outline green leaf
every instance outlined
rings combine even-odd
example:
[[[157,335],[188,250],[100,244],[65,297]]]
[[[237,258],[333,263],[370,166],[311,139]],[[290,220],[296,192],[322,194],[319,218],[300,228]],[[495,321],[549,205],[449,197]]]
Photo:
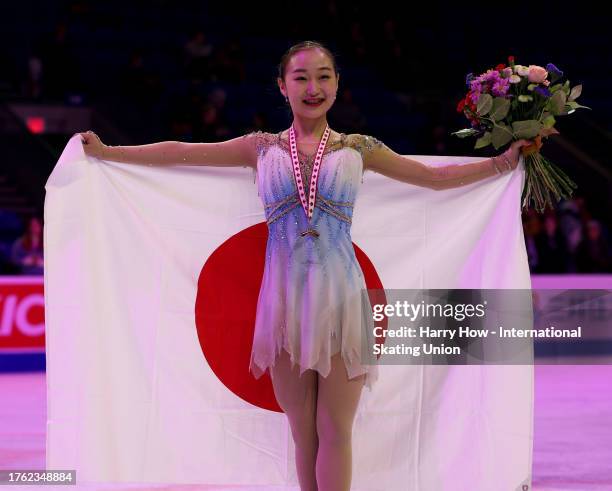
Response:
[[[493,97],[489,94],[481,94],[478,101],[477,106],[477,112],[481,115],[485,115],[491,110],[493,102]]]
[[[474,148],[476,149],[480,148],[485,147],[491,143],[491,132],[486,132],[485,134],[476,141]]]
[[[549,109],[550,107],[550,112],[554,115],[558,115],[563,112],[566,101],[566,95],[564,91],[558,91],[549,99],[548,104]]]
[[[592,109],[590,107],[584,106],[574,101],[571,101],[567,103],[567,107],[568,106],[573,109],[582,108]]]
[[[533,138],[538,135],[542,125],[539,121],[535,120],[525,120],[523,121],[517,121],[512,123],[512,127],[515,137],[519,139],[523,138],[528,139]]]
[[[463,129],[456,132],[451,133],[452,135],[456,135],[457,137],[462,138],[469,137],[479,132],[473,128],[465,128],[467,129]]]
[[[567,95],[565,96],[569,95],[570,91],[570,81],[568,80],[566,80],[562,87],[564,92]]]
[[[562,89],[562,84],[556,84],[549,87],[549,91],[552,93],[554,93],[561,89]]]
[[[512,140],[513,136],[512,132],[509,127],[504,124],[500,124],[495,126],[492,132],[491,141],[496,150],[498,149]]]
[[[544,118],[542,122],[544,127],[545,128],[549,128],[553,127],[556,122],[556,121],[554,117],[555,116],[549,115],[548,116]]]
[[[494,121],[498,121],[504,119],[508,114],[510,107],[510,100],[502,97],[496,97],[493,101],[493,106],[491,111],[490,116]]]
[[[570,94],[568,98],[568,101],[573,101],[578,98],[581,94],[582,89],[582,85],[581,84],[572,88]]]

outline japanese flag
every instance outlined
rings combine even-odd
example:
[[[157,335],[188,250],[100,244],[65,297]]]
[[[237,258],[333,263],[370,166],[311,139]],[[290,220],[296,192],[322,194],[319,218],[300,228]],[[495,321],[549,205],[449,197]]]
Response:
[[[286,419],[276,403],[268,374],[257,380],[248,372],[256,304],[263,270],[267,226],[251,169],[240,167],[150,166],[103,161],[85,156],[79,134],[71,137],[47,182],[44,216],[46,340],[48,395],[47,468],[77,470],[78,482],[197,483],[208,485],[235,485],[237,489],[298,489],[292,440]],[[353,430],[353,489],[362,491],[519,490],[531,485],[533,398],[533,365],[478,366],[382,365],[373,391],[363,390]],[[524,178],[522,162],[517,171],[456,189],[431,191],[367,172],[357,198],[352,231],[356,252],[369,288],[531,288],[518,203]],[[430,165],[471,162],[475,157],[413,156]]]

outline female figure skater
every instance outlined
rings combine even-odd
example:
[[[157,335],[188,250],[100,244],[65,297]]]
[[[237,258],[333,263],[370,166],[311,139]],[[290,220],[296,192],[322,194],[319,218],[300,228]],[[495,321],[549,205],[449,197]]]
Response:
[[[333,54],[320,43],[306,41],[290,48],[281,59],[277,83],[294,116],[290,128],[279,133],[254,132],[220,143],[191,143],[168,141],[139,146],[106,146],[92,131],[80,133],[86,154],[106,160],[154,165],[172,165],[250,166],[255,168],[269,231],[264,276],[259,295],[250,369],[257,378],[269,368],[277,401],[287,416],[294,442],[297,472],[301,491],[346,491],[350,489],[352,464],[351,441],[353,422],[363,385],[370,387],[376,378],[376,365],[364,365],[360,357],[362,340],[372,321],[371,316],[363,315],[360,292],[366,288],[363,275],[355,256],[350,235],[352,210],[362,173],[367,169],[401,181],[438,190],[465,185],[515,169],[518,164],[520,147],[531,143],[526,140],[515,141],[503,155],[464,165],[452,165],[435,168],[397,154],[374,137],[356,134],[347,135],[330,130],[325,116],[337,97],[339,74]]]

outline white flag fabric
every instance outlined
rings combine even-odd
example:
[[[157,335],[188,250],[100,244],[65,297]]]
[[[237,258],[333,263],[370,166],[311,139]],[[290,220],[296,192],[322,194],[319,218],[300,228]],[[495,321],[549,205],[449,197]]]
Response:
[[[71,137],[47,182],[44,215],[46,348],[48,401],[47,469],[76,469],[79,482],[193,483],[244,486],[238,489],[298,489],[292,442],[285,416],[270,401],[270,386],[251,385],[231,360],[250,351],[249,331],[224,330],[224,325],[245,326],[252,317],[265,241],[265,217],[251,169],[240,167],[150,166],[103,161],[85,156],[79,134]],[[368,491],[531,490],[533,399],[533,365],[379,366],[379,377],[372,391],[363,390],[353,432],[353,490]],[[459,188],[437,191],[413,186],[367,171],[357,197],[352,226],[352,240],[370,261],[384,288],[531,288],[521,220],[520,200],[524,171],[522,158],[517,171]],[[411,156],[429,165],[472,162],[477,157]]]

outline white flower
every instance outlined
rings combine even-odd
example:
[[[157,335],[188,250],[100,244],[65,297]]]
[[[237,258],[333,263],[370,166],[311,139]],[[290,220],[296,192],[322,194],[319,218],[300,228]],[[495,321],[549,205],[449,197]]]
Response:
[[[521,81],[521,77],[517,75],[513,74],[509,79],[509,83],[515,84],[520,82]]]
[[[527,76],[529,72],[529,68],[525,66],[521,65],[515,65],[515,67],[514,68],[516,73],[521,76]]]

